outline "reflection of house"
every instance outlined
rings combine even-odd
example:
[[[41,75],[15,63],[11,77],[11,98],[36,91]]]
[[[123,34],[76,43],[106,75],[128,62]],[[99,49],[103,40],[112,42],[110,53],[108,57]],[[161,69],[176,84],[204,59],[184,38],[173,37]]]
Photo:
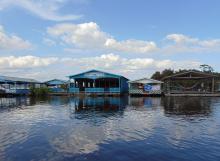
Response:
[[[129,97],[129,106],[136,107],[148,107],[152,108],[153,107],[158,107],[158,109],[161,105],[161,98],[159,97]]]
[[[30,93],[30,88],[32,87],[36,87],[34,88],[40,87],[40,85],[41,83],[33,79],[19,78],[15,77],[1,76],[0,77],[0,93],[11,94],[23,94],[25,95]]]
[[[66,84],[67,86],[67,82],[63,80],[55,79],[51,80],[50,80],[46,82],[45,83],[46,85],[51,91],[52,92],[58,93],[57,92],[59,93],[60,92],[65,92],[66,91],[64,87],[65,87]]]
[[[163,82],[157,80],[145,78],[141,78],[143,79],[133,80],[135,81],[129,81],[129,94],[134,95],[160,95],[162,93],[161,88],[161,86]]]
[[[192,115],[200,117],[207,116],[209,116],[212,112],[212,107],[211,109],[212,103],[211,98],[209,97],[203,97],[205,98],[197,97],[165,97],[162,99],[162,103],[164,107],[164,113],[170,115],[182,115],[185,117],[192,116]]]
[[[74,103],[73,107],[75,107],[75,111],[77,112],[82,111],[90,111],[88,110],[95,111],[93,110],[100,111],[112,111],[121,109],[125,108],[128,103],[127,101],[128,101],[127,97],[80,97],[76,97],[74,101]],[[110,116],[112,115],[111,113]]]
[[[128,90],[128,85],[127,83],[128,79],[122,76],[108,73],[95,70],[91,70],[86,72],[75,75],[69,76],[70,81],[69,90],[70,93],[74,93],[74,94],[78,93],[97,94],[117,94],[126,93]]]
[[[219,77],[211,73],[207,73],[196,71],[187,71],[189,72],[184,72],[166,77],[162,79],[164,82],[164,89],[165,93],[170,94],[208,94],[215,93],[219,91],[220,91],[220,84]]]

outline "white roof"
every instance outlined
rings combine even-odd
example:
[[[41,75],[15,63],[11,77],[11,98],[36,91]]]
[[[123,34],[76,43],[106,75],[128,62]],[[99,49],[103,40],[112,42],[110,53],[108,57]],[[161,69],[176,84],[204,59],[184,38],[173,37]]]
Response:
[[[127,83],[135,83],[148,84],[161,84],[164,82],[156,80],[148,78],[143,78],[141,79],[130,81]]]
[[[8,82],[21,82],[36,83],[41,83],[39,81],[32,79],[23,78],[13,77],[4,76],[0,76],[0,81],[6,82],[10,81]]]

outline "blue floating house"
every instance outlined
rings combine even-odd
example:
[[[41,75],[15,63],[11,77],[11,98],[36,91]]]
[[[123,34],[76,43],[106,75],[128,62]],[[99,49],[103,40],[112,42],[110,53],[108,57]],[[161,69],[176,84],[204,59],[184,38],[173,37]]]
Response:
[[[38,88],[42,85],[41,84],[40,82],[33,79],[21,78],[16,77],[0,76],[0,94],[11,94],[26,95],[30,94],[30,89],[31,87]]]
[[[69,86],[69,93],[75,94],[79,93],[94,94],[118,94],[127,93],[128,91],[128,79],[120,75],[117,75],[104,72],[96,70],[92,70],[78,74],[69,76],[70,81]]]
[[[66,86],[64,85],[67,85],[67,81],[58,79],[52,79],[54,80],[50,80],[43,83],[52,91],[50,92],[57,93],[67,92],[66,89],[62,88]]]

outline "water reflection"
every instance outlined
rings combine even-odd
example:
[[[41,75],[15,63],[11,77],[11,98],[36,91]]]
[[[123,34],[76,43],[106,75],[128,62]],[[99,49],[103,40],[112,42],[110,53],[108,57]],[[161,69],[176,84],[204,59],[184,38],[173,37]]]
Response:
[[[0,160],[19,160],[23,161],[30,160],[124,160],[128,161],[137,160],[143,161],[147,158],[150,160],[202,160],[216,160],[219,156],[220,138],[219,140],[220,128],[220,99],[216,98],[184,98],[178,97],[162,98],[156,97],[152,98],[144,97],[59,97],[37,98],[28,98],[20,97],[18,98],[0,98],[1,109],[14,109],[12,110],[0,110]],[[196,116],[198,116],[194,121],[188,120]],[[20,106],[24,108],[16,108]]]
[[[13,97],[11,98],[0,98],[0,110],[11,108],[26,106],[30,105],[31,103],[30,98],[24,97],[19,97],[15,98]]]
[[[115,111],[122,109],[126,107],[128,103],[128,98],[126,97],[86,97],[84,98],[83,97],[79,98],[71,99],[71,102],[72,100],[75,108],[75,111],[78,112],[88,110],[95,110],[93,109],[100,111]]]
[[[51,138],[50,142],[53,147],[58,151],[67,155],[76,154],[88,154],[93,153],[100,150],[100,145],[109,142],[116,140],[122,140],[128,142],[132,141],[143,140],[151,136],[154,128],[155,123],[155,117],[152,115],[146,115],[146,113],[139,113],[141,112],[136,110],[134,111],[130,110],[130,107],[128,101],[133,102],[133,99],[126,97],[73,97],[68,101],[70,101],[71,117],[69,118],[75,121],[71,123],[71,128],[69,126],[60,131],[59,134]]]
[[[200,116],[202,115],[207,116],[211,114],[212,112],[211,108],[212,104],[212,98],[204,97],[203,98],[199,97],[166,97],[162,99],[162,103],[164,107],[165,114],[172,115],[179,115],[192,116],[196,116],[196,115]]]
[[[129,104],[130,106],[139,107],[149,107],[160,106],[161,102],[161,98],[157,97],[129,97]]]

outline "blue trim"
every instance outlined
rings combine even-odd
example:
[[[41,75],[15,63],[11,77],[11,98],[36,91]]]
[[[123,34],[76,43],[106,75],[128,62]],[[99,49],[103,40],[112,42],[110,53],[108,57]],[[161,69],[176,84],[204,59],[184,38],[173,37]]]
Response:
[[[85,88],[85,92],[90,93],[104,93],[104,91],[105,93],[104,88]]]
[[[54,93],[60,93],[65,92],[67,91],[61,88],[50,88],[50,91]]]
[[[27,95],[30,94],[30,90],[28,89],[16,89],[16,94],[23,94]]]
[[[79,88],[76,88],[73,87],[69,88],[69,93],[79,93]]]
[[[55,79],[45,82],[45,84],[50,85],[61,85],[66,83],[66,81]]]
[[[122,76],[109,73],[96,70],[89,70],[91,71],[87,71],[79,74],[74,75],[70,75],[69,77],[70,79],[83,78],[93,79],[104,78],[120,78],[122,77],[128,80],[128,79]],[[97,75],[98,76],[93,75],[89,76],[89,73],[95,73],[99,74],[97,73],[101,74],[99,76]]]
[[[112,93],[120,93],[120,88],[109,88],[109,92]]]
[[[120,88],[106,88],[108,89],[102,88],[85,88],[85,91],[83,92],[88,93],[120,93]],[[69,92],[72,93],[79,93],[79,88],[69,88]]]

